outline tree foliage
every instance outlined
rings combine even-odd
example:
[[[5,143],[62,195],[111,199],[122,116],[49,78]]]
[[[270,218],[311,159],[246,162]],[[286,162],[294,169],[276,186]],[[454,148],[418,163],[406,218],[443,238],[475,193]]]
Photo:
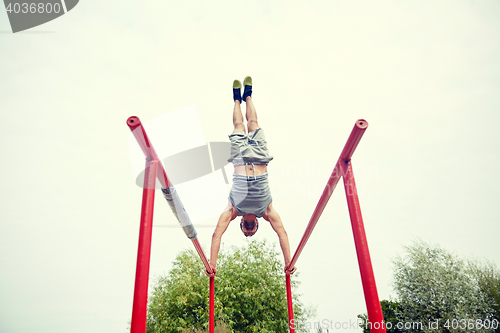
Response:
[[[500,272],[492,262],[475,260],[469,260],[468,265],[468,269],[477,282],[481,291],[486,297],[486,301],[493,311],[492,317],[500,323]],[[500,332],[500,328],[494,331],[496,332]]]
[[[401,319],[405,322],[421,321],[423,325],[423,331],[436,333],[445,332],[464,332],[462,328],[445,327],[447,319],[449,324],[453,322],[461,321],[493,319],[493,312],[492,303],[488,301],[487,295],[482,289],[478,280],[471,271],[465,261],[437,246],[432,246],[421,241],[416,241],[411,246],[405,247],[406,256],[394,259],[394,288],[397,294],[399,304],[398,309]],[[492,332],[492,330],[473,328],[467,327],[467,332]],[[429,322],[435,322],[437,319],[439,324],[437,329],[429,327]],[[422,332],[417,329],[410,329],[405,332]]]
[[[217,275],[215,279],[215,320],[222,320],[231,332],[288,332],[288,320],[285,283],[281,255],[265,242],[250,241],[243,247],[220,252],[217,267]],[[208,329],[209,280],[203,272],[204,267],[195,251],[185,250],[179,254],[173,264],[173,268],[167,275],[159,277],[154,285],[149,299],[147,329],[148,333],[184,332],[188,331],[195,332],[200,329]],[[300,302],[294,291],[294,314],[297,321],[304,321],[310,313]],[[295,290],[298,283],[292,278],[292,288]]]
[[[500,329],[494,329],[496,323],[500,323],[500,273],[494,264],[488,261],[464,260],[437,246],[433,246],[421,241],[417,241],[405,248],[405,255],[394,258],[394,289],[397,295],[396,299],[391,301],[381,300],[381,305],[388,333],[411,332],[431,332],[435,333],[456,332],[500,332]],[[363,322],[362,327],[364,333],[370,333],[366,327],[367,313],[358,315]],[[487,323],[487,328],[481,326]]]

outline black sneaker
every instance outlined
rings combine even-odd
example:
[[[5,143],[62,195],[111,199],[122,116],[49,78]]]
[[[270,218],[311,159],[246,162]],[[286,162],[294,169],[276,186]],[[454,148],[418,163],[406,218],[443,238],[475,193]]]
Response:
[[[238,80],[234,80],[233,85],[233,99],[234,101],[238,100],[241,104],[242,100],[241,93],[241,88],[242,86],[240,81]]]
[[[251,97],[252,93],[252,78],[249,76],[247,76],[244,80],[244,93],[242,98],[245,102],[247,97]]]

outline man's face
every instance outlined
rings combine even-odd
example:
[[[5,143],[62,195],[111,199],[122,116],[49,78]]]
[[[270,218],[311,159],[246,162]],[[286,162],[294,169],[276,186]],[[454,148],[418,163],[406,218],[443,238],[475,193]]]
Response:
[[[243,216],[241,221],[240,223],[240,227],[245,236],[248,237],[252,236],[257,232],[258,228],[258,222],[256,216],[253,214],[248,214]]]

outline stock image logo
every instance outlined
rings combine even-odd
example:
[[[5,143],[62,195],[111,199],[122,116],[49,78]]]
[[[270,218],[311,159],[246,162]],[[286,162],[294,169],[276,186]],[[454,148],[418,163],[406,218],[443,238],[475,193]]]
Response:
[[[23,31],[38,26],[55,19],[65,14],[74,8],[78,4],[79,0],[38,0],[34,1],[30,0],[4,0],[5,9],[7,13],[13,33]]]
[[[167,112],[145,122],[141,122],[142,126],[134,129],[129,137],[129,151],[133,177],[137,186],[143,188],[146,168],[143,151],[137,143],[136,137],[141,137],[143,127],[171,183],[180,197],[192,223],[196,224],[218,216],[227,205],[229,188],[232,182],[233,167],[229,161],[232,143],[225,141],[207,140],[204,135],[203,127],[195,106],[191,105],[179,109]],[[163,227],[179,227],[179,223],[155,225]],[[155,188],[158,189],[162,188],[160,182],[156,179]]]
[[[184,151],[168,157],[162,160],[163,165],[170,180],[173,185],[181,184],[202,177],[219,170],[222,172],[225,184],[229,184],[229,179],[224,167],[229,164],[228,160],[230,156],[230,152],[231,146],[230,142],[207,142],[207,144]],[[144,181],[144,176],[145,170],[138,175],[136,182],[137,186],[142,186]]]

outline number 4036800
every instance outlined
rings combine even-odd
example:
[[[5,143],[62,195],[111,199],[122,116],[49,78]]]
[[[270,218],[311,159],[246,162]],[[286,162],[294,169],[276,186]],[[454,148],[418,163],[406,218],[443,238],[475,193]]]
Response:
[[[17,13],[15,14],[21,13],[25,14],[29,13],[33,14],[38,13],[59,13],[61,10],[61,5],[58,3],[29,3],[31,4],[25,3],[9,3],[6,8],[6,10],[9,14],[12,13]]]
[[[488,329],[493,328],[491,329],[496,329],[499,327],[499,323],[497,319],[490,320],[488,319],[483,320],[479,319],[476,320],[472,319],[467,320],[465,319],[451,319],[453,320],[448,319],[443,326],[448,329],[452,328],[453,329],[463,329],[463,330],[467,329],[471,330],[472,329],[482,329],[480,328]]]

